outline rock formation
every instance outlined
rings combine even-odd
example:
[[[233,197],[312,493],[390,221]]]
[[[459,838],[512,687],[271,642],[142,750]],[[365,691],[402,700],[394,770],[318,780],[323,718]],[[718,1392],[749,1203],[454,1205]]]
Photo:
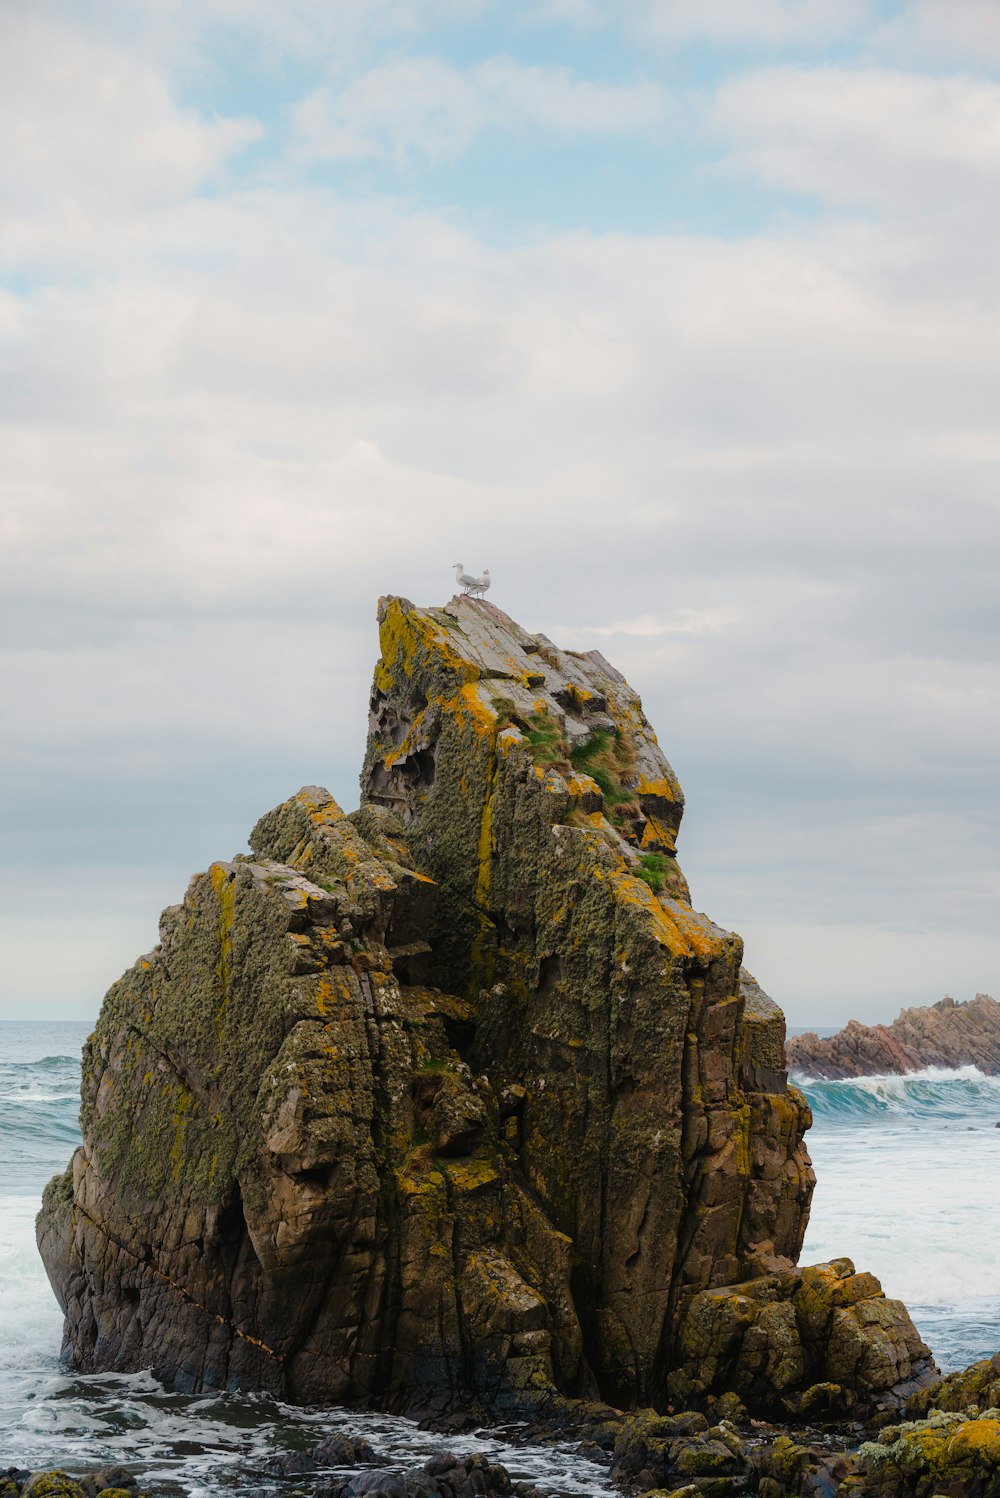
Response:
[[[39,1247],[66,1317],[66,1345],[81,1370],[151,1368],[174,1389],[261,1388],[290,1398],[440,1411],[476,1401],[487,1411],[597,1395],[621,1407],[714,1399],[734,1386],[753,1409],[786,1411],[822,1397],[869,1404],[903,1397],[932,1367],[904,1309],[848,1264],[795,1271],[814,1180],[803,1141],[809,1108],[785,1077],[783,1015],[741,966],[742,942],[694,910],[675,853],[684,799],[632,689],[600,655],[561,652],[485,602],[460,598],[440,610],[384,599],[360,811],[346,817],[325,790],[309,787],[257,822],[249,855],[213,865],[161,919],[161,943],[110,989],[83,1061],[83,1146],[47,1190],[39,1220]]]
[[[956,1068],[972,1064],[989,1075],[1000,1075],[1000,1004],[987,994],[977,994],[975,999],[961,1003],[947,996],[932,1006],[903,1009],[891,1025],[867,1026],[853,1020],[834,1036],[822,1038],[811,1032],[789,1038],[785,1046],[788,1066],[809,1077],[835,1079],[869,1075],[908,1074],[929,1067]]]

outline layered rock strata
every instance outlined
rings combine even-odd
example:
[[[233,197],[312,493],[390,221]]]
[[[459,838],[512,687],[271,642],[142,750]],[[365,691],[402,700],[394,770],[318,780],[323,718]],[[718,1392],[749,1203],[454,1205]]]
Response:
[[[836,1035],[822,1038],[811,1032],[789,1038],[786,1045],[788,1066],[812,1078],[841,1079],[865,1075],[908,1074],[930,1067],[957,1068],[971,1064],[989,1075],[1000,1075],[1000,1004],[989,995],[979,993],[972,1001],[958,1002],[949,996],[930,1006],[903,1009],[891,1025],[868,1026],[852,1020]]]
[[[375,672],[361,809],[347,818],[322,788],[307,788],[256,824],[249,855],[213,865],[161,919],[161,944],[111,988],[84,1056],[82,1147],[47,1191],[38,1224],[41,1253],[66,1315],[66,1348],[85,1371],[151,1367],[174,1389],[261,1388],[290,1398],[441,1411],[476,1400],[489,1410],[595,1394],[621,1407],[716,1396],[737,1384],[752,1406],[786,1408],[809,1385],[832,1383],[865,1401],[901,1388],[929,1365],[904,1308],[834,1267],[828,1317],[798,1320],[806,1273],[794,1278],[814,1180],[803,1141],[809,1110],[784,1073],[782,1013],[742,967],[742,942],[694,910],[675,852],[684,799],[633,690],[601,656],[561,652],[484,602],[459,599],[437,611],[389,598],[380,607],[382,655]],[[713,1344],[704,1296],[731,1301],[734,1286],[760,1310]],[[792,1314],[802,1357],[771,1370],[768,1340]],[[851,1356],[837,1313],[851,1307]],[[758,1344],[767,1368],[744,1376]]]

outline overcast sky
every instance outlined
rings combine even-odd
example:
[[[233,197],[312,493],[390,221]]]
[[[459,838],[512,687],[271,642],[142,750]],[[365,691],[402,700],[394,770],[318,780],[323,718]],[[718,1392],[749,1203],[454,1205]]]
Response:
[[[157,915],[210,860],[240,851],[257,816],[307,782],[325,783],[348,809],[356,804],[380,592],[440,605],[452,592],[451,562],[493,569],[495,603],[567,647],[599,647],[636,685],[689,799],[679,850],[698,907],[746,937],[748,965],[796,1024],[891,1018],[900,1005],[1000,989],[998,542],[1000,363],[1000,4],[987,0],[326,0],[5,0],[0,7],[0,754],[0,1014],[92,1017],[108,984],[156,939]]]

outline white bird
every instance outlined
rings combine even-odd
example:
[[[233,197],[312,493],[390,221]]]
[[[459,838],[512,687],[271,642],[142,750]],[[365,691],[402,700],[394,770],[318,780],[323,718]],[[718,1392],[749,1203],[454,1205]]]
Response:
[[[454,567],[457,583],[462,586],[465,595],[483,597],[491,585],[489,568],[484,569],[483,574],[479,577],[474,577],[464,572],[464,564],[458,562]]]

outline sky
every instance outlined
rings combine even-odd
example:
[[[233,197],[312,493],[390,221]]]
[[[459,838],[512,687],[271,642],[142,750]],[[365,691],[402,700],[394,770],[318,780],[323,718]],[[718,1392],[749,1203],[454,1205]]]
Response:
[[[453,592],[452,563],[491,568],[495,603],[565,647],[601,649],[637,687],[688,798],[679,847],[696,906],[746,938],[746,963],[797,1025],[889,1020],[901,1005],[1000,990],[998,559],[1000,446],[1000,5],[987,0],[133,0],[2,0],[0,31],[0,1016],[93,1017],[107,986],[155,941],[159,908],[180,899],[191,874],[239,851],[258,816],[308,782],[356,806],[380,593],[441,605]]]

